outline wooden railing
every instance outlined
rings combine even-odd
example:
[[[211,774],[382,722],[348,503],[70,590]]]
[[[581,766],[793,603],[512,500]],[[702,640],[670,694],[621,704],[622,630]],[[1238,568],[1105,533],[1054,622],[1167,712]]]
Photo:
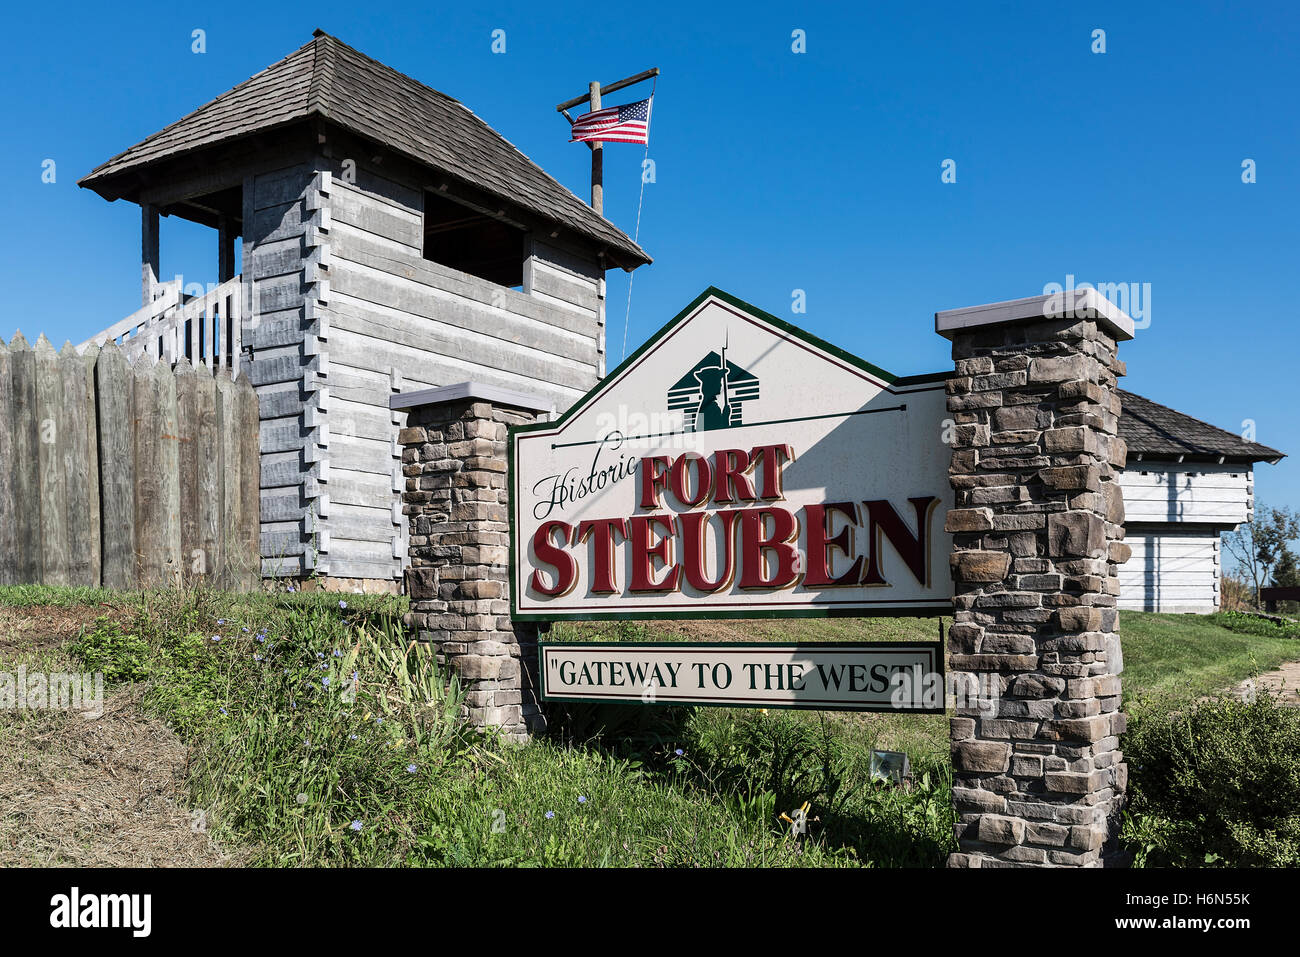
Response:
[[[130,339],[137,338],[160,317],[179,303],[181,296],[181,281],[177,280],[159,284],[154,300],[130,315],[91,337],[76,347],[79,353],[92,344],[102,346],[110,341],[122,346]]]
[[[226,369],[233,375],[237,372],[241,345],[242,304],[242,276],[236,276],[201,296],[184,297],[180,278],[160,285],[157,297],[148,305],[90,338],[77,347],[79,351],[92,344],[102,345],[111,340],[121,346],[129,360],[144,354],[172,363],[186,357],[193,365],[204,364],[209,370]]]

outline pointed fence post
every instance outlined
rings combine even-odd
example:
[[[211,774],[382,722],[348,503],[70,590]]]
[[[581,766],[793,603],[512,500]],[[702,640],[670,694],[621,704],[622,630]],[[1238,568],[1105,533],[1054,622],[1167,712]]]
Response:
[[[70,581],[69,563],[68,490],[63,451],[68,442],[65,395],[58,356],[47,338],[42,334],[34,347],[37,439],[37,457],[39,474],[41,558],[41,583],[48,585],[68,585]]]
[[[202,553],[200,529],[200,510],[199,459],[202,454],[198,441],[198,375],[188,359],[182,358],[174,367],[177,414],[178,458],[178,484],[181,507],[180,522],[180,545],[181,577],[185,583],[194,583],[207,565]]]
[[[41,583],[41,529],[40,520],[39,441],[36,402],[36,372],[35,355],[19,331],[10,342],[13,428],[12,434],[13,464],[13,481],[16,560],[15,580],[19,583]]]
[[[98,546],[97,492],[92,496],[91,492],[98,484],[97,456],[92,450],[92,432],[94,419],[93,398],[88,385],[85,365],[69,340],[60,351],[57,362],[62,393],[62,416],[58,425],[57,453],[66,491],[65,523],[67,532],[67,552],[68,584],[89,587],[99,583]]]
[[[197,517],[198,531],[198,546],[202,551],[204,581],[210,584],[216,583],[220,570],[221,514],[221,466],[217,433],[216,383],[210,370],[196,359],[194,401],[196,460],[196,499],[192,504]]]
[[[242,501],[240,490],[240,447],[238,432],[240,419],[237,389],[228,372],[218,369],[215,374],[216,437],[218,444],[218,480],[220,495],[220,550],[217,586],[224,589],[238,588],[238,568],[240,516]]]
[[[17,584],[16,521],[16,501],[14,495],[13,470],[13,407],[12,362],[9,348],[0,339],[0,463],[6,463],[0,470],[0,585]]]
[[[159,404],[153,370],[156,361],[146,351],[132,363],[135,449],[134,493],[136,564],[136,587],[156,587],[165,583],[165,518],[159,506],[163,499],[162,465],[159,444],[161,432]]]
[[[99,458],[98,433],[99,425],[95,386],[95,368],[101,349],[99,345],[90,344],[80,355],[87,407],[86,420],[86,449],[88,476],[86,480],[86,512],[82,519],[87,530],[90,552],[87,558],[89,569],[89,585],[98,586],[102,584],[102,554],[101,477]]]
[[[101,581],[105,588],[126,589],[135,587],[137,567],[135,533],[135,430],[134,375],[121,349],[111,342],[103,347],[94,365],[96,406],[98,417],[98,447],[100,472]]]

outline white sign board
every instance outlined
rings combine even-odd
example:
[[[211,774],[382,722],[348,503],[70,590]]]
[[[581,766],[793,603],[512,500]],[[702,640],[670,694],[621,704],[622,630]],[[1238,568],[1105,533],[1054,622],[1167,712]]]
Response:
[[[705,293],[557,421],[512,429],[510,474],[512,615],[521,620],[851,614],[937,614],[951,611],[950,536],[942,530],[952,498],[948,476],[951,451],[943,436],[951,431],[942,375],[900,379],[714,289]]]
[[[924,713],[941,713],[944,708],[942,646],[936,643],[812,644],[729,643],[543,643],[540,650],[542,695],[545,700],[559,700],[868,711],[913,710]]]

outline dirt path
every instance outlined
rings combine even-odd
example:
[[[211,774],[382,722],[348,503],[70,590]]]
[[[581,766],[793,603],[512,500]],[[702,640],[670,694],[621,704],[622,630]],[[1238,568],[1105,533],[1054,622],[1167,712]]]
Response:
[[[161,722],[142,713],[138,691],[128,688],[105,693],[103,715],[95,719],[64,710],[18,711],[0,707],[0,866],[215,866],[231,863],[207,836],[202,819],[188,809],[184,787],[186,746]],[[0,671],[14,673],[20,664],[32,671],[76,670],[63,650],[104,608],[37,609],[0,609]]]
[[[1279,695],[1279,703],[1292,707],[1300,707],[1300,661],[1292,661],[1277,669],[1241,683],[1237,687],[1237,692],[1244,695],[1253,690],[1257,693],[1266,692]]]

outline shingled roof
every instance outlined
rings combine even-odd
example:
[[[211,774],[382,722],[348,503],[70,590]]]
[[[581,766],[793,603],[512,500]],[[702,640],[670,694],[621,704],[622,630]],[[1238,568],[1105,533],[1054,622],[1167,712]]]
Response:
[[[1246,441],[1234,434],[1130,392],[1118,389],[1122,405],[1118,432],[1127,445],[1130,461],[1139,456],[1158,459],[1183,457],[1202,460],[1222,457],[1227,461],[1265,461],[1274,463],[1284,457],[1284,453],[1256,443]]]
[[[365,55],[318,29],[312,41],[263,71],[106,162],[78,182],[111,200],[122,197],[121,178],[125,174],[190,153],[317,116],[518,206],[547,221],[566,227],[609,249],[614,259],[627,269],[650,262],[650,257],[630,238],[540,168],[463,104]]]

